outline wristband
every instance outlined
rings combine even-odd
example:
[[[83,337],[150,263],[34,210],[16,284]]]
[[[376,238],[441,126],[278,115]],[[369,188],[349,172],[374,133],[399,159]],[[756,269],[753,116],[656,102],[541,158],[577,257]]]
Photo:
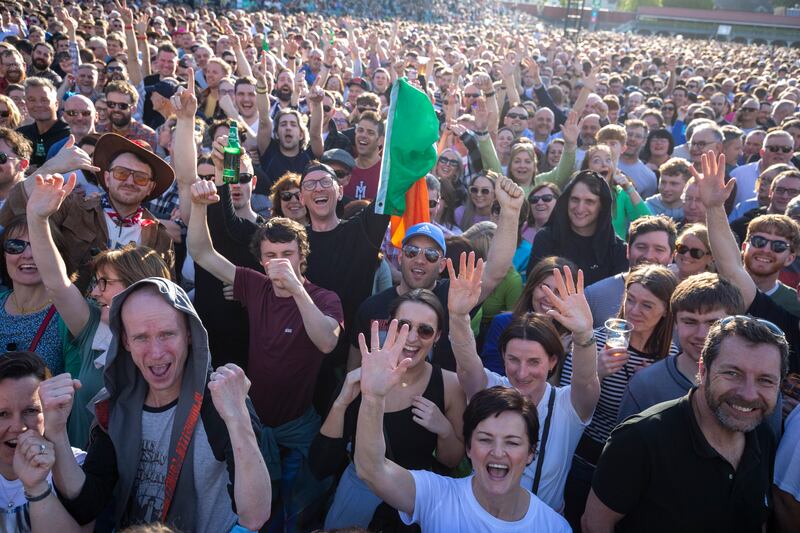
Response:
[[[131,25],[126,25],[123,27],[127,30],[133,30],[133,26]]]
[[[36,496],[32,496],[24,489],[24,496],[28,502],[37,502],[45,499],[51,494],[52,490],[52,486],[48,483],[48,488],[41,494]]]
[[[291,60],[295,60],[296,58],[296,56],[290,56],[286,55],[287,59]]]
[[[495,96],[496,92],[497,91],[493,91],[489,92],[485,92],[484,95],[486,97],[488,97]]]
[[[596,338],[593,332],[589,339],[584,343],[582,343],[578,342],[573,336],[573,343],[577,346],[582,348],[586,348],[596,343]]]
[[[267,94],[268,92],[267,88],[266,87],[262,89],[256,88],[256,94]]]
[[[482,137],[488,135],[488,130],[486,131],[473,131],[474,135]]]
[[[137,35],[136,39],[142,41],[146,41],[147,39],[148,38],[144,35]]]
[[[332,69],[332,65],[326,64],[323,63],[323,66],[327,69],[329,70]]]

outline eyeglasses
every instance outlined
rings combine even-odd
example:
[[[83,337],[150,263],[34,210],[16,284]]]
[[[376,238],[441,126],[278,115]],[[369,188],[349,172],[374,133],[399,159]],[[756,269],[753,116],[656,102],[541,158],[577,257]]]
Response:
[[[7,239],[3,244],[3,248],[6,253],[13,255],[17,255],[22,254],[27,247],[30,246],[30,242],[22,239],[18,239]]]
[[[691,248],[683,244],[678,244],[676,247],[676,252],[680,255],[684,255],[688,252],[692,258],[696,259],[700,259],[705,256],[707,252],[698,248]]]
[[[286,202],[290,201],[294,198],[298,200],[300,196],[300,192],[298,191],[296,192],[284,191],[280,193],[280,198],[281,200]]]
[[[407,259],[412,259],[418,256],[422,252],[426,260],[430,263],[436,263],[440,259],[442,255],[440,251],[434,248],[425,248],[423,249],[415,245],[407,244],[402,247],[403,254]]]
[[[690,148],[697,148],[701,150],[710,145],[715,144],[714,142],[692,141],[690,141],[689,146],[690,144]]]
[[[541,201],[548,203],[554,200],[555,196],[554,194],[545,194],[541,195],[531,195],[528,202],[534,205]]]
[[[108,282],[123,282],[123,280],[106,278],[100,277],[102,278],[95,278],[90,285],[90,292],[97,288],[101,292],[105,292],[107,288]]]
[[[5,164],[8,160],[13,159],[18,159],[20,158],[14,155],[9,155],[2,152],[0,152],[0,165]]]
[[[130,108],[130,104],[129,103],[121,102],[116,102],[108,100],[106,101],[108,109],[117,109],[117,108],[124,111],[129,109]]]
[[[782,253],[790,248],[790,244],[782,240],[771,240],[758,235],[753,235],[748,240],[749,244],[759,249],[763,249],[769,244],[772,251],[776,253]]]
[[[439,200],[430,200],[430,198],[428,202],[429,204],[429,209],[433,209],[437,207],[439,203]]]
[[[340,181],[344,179],[349,176],[352,172],[345,170],[335,170],[336,178]]]
[[[787,195],[793,197],[800,195],[800,189],[791,189],[784,187],[778,186],[773,190],[773,194],[777,194],[782,196]]]
[[[488,195],[491,193],[491,189],[487,188],[481,188],[474,186],[473,186],[469,188],[470,193],[474,195]]]
[[[409,330],[409,334],[412,330],[416,329],[418,337],[422,340],[429,340],[434,337],[436,332],[434,328],[430,325],[424,324],[415,325],[409,321],[405,320],[398,320],[398,325],[401,329],[403,325],[404,326],[408,326]]]
[[[479,93],[464,93],[464,97],[467,98],[472,99],[476,99],[480,97],[482,95]]]
[[[439,162],[455,168],[457,168],[461,163],[460,161],[456,159],[451,159],[443,156],[439,158]]]
[[[720,326],[724,327],[732,322],[739,320],[745,322],[755,322],[767,328],[775,336],[781,339],[785,339],[785,334],[783,330],[775,324],[767,320],[762,319],[745,315],[730,315],[719,320]]]
[[[93,112],[89,111],[68,110],[63,113],[69,117],[74,118],[80,115],[81,116],[87,118],[91,116]]]
[[[673,111],[676,109],[672,106],[664,106],[660,109],[663,111]]]
[[[769,151],[773,153],[776,153],[781,152],[786,154],[791,152],[793,148],[786,146],[779,146],[772,145],[768,146],[764,147]]]
[[[212,181],[215,179],[215,174],[206,174],[204,175],[198,175],[198,176],[201,180]]]
[[[743,112],[755,112],[759,110],[757,108],[745,107],[740,110]]]
[[[110,168],[110,173],[115,180],[122,182],[126,181],[128,177],[133,176],[133,182],[139,186],[146,186],[152,181],[152,177],[147,173],[126,168],[121,166]]]
[[[513,119],[527,119],[528,115],[527,114],[513,113],[508,113],[507,112],[506,117]]]
[[[315,180],[303,180],[302,185],[303,189],[311,191],[316,189],[317,185],[324,189],[330,189],[333,185],[333,179],[330,177],[326,177]]]

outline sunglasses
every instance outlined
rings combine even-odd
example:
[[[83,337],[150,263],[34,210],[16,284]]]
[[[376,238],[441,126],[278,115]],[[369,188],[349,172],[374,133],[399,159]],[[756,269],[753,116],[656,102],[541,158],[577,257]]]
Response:
[[[335,170],[335,175],[336,173],[337,180],[342,180],[349,176],[352,172],[345,170]]]
[[[318,184],[324,189],[328,189],[332,187],[334,180],[330,177],[326,177],[316,180],[303,180],[302,184],[302,188],[310,191],[315,190]]]
[[[409,321],[405,320],[398,320],[398,327],[408,326],[409,330],[409,334],[412,330],[416,329],[418,337],[422,340],[429,340],[434,337],[436,332],[434,328],[430,325],[424,324],[415,325]]]
[[[439,162],[455,168],[459,166],[461,162],[460,161],[456,159],[452,159],[445,157],[439,157]]]
[[[4,111],[0,111],[0,118],[8,118],[10,115],[10,111],[6,110]]]
[[[30,242],[22,239],[12,238],[14,239],[7,239],[3,244],[3,248],[6,253],[13,255],[18,255],[23,253],[26,247],[30,246]]]
[[[765,148],[771,152],[774,153],[782,152],[783,153],[790,153],[792,150],[792,148],[787,146],[777,146],[771,145],[773,146],[766,146]]]
[[[17,156],[13,155],[8,155],[4,153],[0,152],[0,165],[7,163],[8,160],[13,159],[19,159]]]
[[[528,115],[527,114],[513,113],[508,113],[507,112],[506,117],[514,119],[528,119]]]
[[[240,173],[238,177],[239,178],[238,183],[239,184],[246,184],[252,181],[254,175],[250,173]]]
[[[119,66],[109,66],[105,68],[106,73],[108,74],[116,72],[123,72],[123,67]]]
[[[331,106],[323,105],[323,109],[324,113],[330,113],[332,109],[332,107]]]
[[[412,259],[416,257],[422,252],[426,260],[430,263],[436,263],[442,256],[441,252],[434,248],[427,248],[423,249],[415,245],[407,244],[402,247],[402,251],[404,256],[409,259]]]
[[[137,171],[119,166],[118,166],[110,169],[110,173],[115,180],[122,182],[126,181],[128,177],[133,176],[133,182],[139,186],[146,186],[152,181],[152,177],[148,173]]]
[[[481,188],[474,186],[473,186],[469,188],[470,193],[474,195],[488,195],[491,193],[491,189],[487,188]]]
[[[429,209],[433,209],[437,207],[439,203],[439,201],[437,200],[429,200]]]
[[[300,192],[296,192],[284,191],[280,193],[280,198],[281,200],[286,202],[290,201],[294,198],[298,200],[299,200],[300,196]]]
[[[769,244],[772,251],[776,253],[782,253],[789,249],[790,247],[789,243],[781,240],[771,240],[757,235],[753,235],[748,239],[749,244],[759,249],[763,249]]]
[[[63,113],[69,117],[74,118],[80,116],[88,118],[92,115],[91,111],[68,110]]]
[[[674,107],[670,106],[664,106],[660,109],[662,109],[662,111],[674,111],[675,109]]]
[[[215,174],[206,174],[204,175],[198,175],[198,176],[201,180],[212,181],[215,179]]]
[[[733,315],[720,319],[720,326],[724,327],[734,321],[755,322],[765,327],[776,337],[780,339],[785,339],[785,334],[783,330],[775,324],[770,321],[745,315]]]
[[[129,103],[119,102],[115,102],[107,100],[106,102],[109,109],[117,109],[117,108],[124,111],[129,109],[130,108],[130,104]]]
[[[528,202],[534,205],[541,201],[545,203],[549,203],[555,199],[555,194],[544,194],[542,195],[531,195]]]
[[[683,244],[678,244],[676,247],[676,252],[680,255],[684,255],[687,253],[689,253],[691,257],[698,260],[705,256],[707,252],[698,248],[691,248]]]
[[[482,95],[478,93],[465,93],[464,96],[466,98],[472,99],[476,99],[480,97]]]

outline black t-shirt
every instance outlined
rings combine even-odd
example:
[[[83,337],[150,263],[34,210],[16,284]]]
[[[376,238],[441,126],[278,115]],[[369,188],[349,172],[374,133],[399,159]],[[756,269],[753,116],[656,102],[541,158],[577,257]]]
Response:
[[[195,263],[195,307],[208,333],[212,364],[214,368],[230,362],[236,364],[246,371],[249,351],[249,331],[247,311],[240,302],[226,300],[223,296],[223,283],[207,271]],[[225,185],[218,188],[221,198],[219,203],[209,206],[208,211],[208,226],[215,250],[235,265],[258,270],[262,269],[255,257],[249,252],[249,245],[253,235],[264,220],[260,218],[255,222],[235,216],[230,197],[229,186]]]
[[[268,195],[271,187],[277,180],[287,172],[296,172],[301,174],[309,162],[315,157],[310,147],[300,151],[296,156],[290,157],[285,155],[281,152],[279,142],[275,139],[273,139],[265,152],[260,155],[260,161],[261,167],[267,179],[263,180],[259,179],[256,185],[254,193]]]
[[[698,390],[694,389],[687,396],[654,406],[620,424],[611,434],[595,471],[592,488],[599,499],[612,510],[625,516],[614,529],[618,532],[753,532],[760,532],[770,515],[772,474],[776,443],[771,431],[765,423],[745,434],[745,445],[738,467],[734,467],[709,444],[695,419],[690,398]]]
[[[358,348],[358,333],[363,333],[368,340],[370,336],[371,322],[378,320],[382,341],[388,327],[390,305],[399,297],[396,287],[389,288],[366,299],[358,309],[353,326],[350,330],[350,340],[351,346]],[[449,323],[447,312],[449,285],[449,279],[438,279],[432,291],[442,304],[445,311],[444,322],[441,326],[441,336],[434,346],[432,356],[432,363],[448,370],[455,371],[455,361],[449,339]]]
[[[164,117],[153,109],[152,98],[152,92],[148,90],[144,96],[142,122],[151,128],[155,130],[162,125],[165,121]],[[144,85],[146,88],[159,82],[161,78],[159,74],[152,74],[144,78]]]
[[[757,291],[756,295],[747,311],[750,315],[770,321],[782,329],[785,334],[787,342],[789,346],[789,372],[800,373],[800,328],[797,317],[793,315],[772,300],[771,298],[761,291]]]
[[[70,135],[70,126],[60,118],[45,133],[40,134],[37,126],[35,122],[17,129],[17,132],[21,134],[28,139],[31,143],[33,150],[30,160],[32,166],[41,166],[47,159],[47,153],[54,144]]]

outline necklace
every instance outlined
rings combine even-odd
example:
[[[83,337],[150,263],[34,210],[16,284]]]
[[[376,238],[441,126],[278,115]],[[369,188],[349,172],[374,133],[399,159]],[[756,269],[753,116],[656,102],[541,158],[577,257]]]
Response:
[[[7,481],[3,475],[3,479],[0,482],[0,487],[7,501],[7,509],[12,510],[15,506],[15,502],[24,488],[20,482],[20,487],[16,490],[12,496],[10,496],[3,481]]]
[[[23,315],[31,314],[40,311],[46,307],[51,303],[50,299],[47,299],[44,304],[38,306],[34,306],[29,309],[27,309],[18,302],[16,292],[12,292],[11,296],[14,305],[19,313]]]

